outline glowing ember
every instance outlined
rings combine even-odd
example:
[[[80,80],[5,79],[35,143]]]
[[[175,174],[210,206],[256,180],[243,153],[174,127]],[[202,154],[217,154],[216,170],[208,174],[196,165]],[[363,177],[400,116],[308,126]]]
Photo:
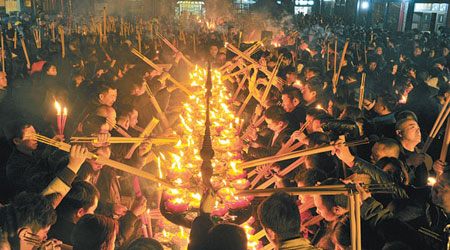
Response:
[[[399,101],[400,104],[406,104],[407,102],[407,95],[402,95],[401,99]]]
[[[427,180],[427,185],[432,186],[434,186],[436,183],[436,178],[432,177],[428,177]]]

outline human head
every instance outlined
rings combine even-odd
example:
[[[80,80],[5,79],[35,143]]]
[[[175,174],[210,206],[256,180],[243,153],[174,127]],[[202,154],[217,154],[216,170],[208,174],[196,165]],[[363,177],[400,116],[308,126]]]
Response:
[[[295,177],[295,181],[296,181],[298,187],[302,187],[315,186],[317,183],[322,181],[326,179],[326,177],[325,173],[318,169],[310,169],[302,168],[297,174]],[[305,195],[299,195],[299,199],[302,203],[303,204],[311,202],[312,204],[314,201],[313,196],[304,194]]]
[[[314,201],[318,214],[322,216],[326,221],[334,221],[347,212],[347,195],[314,195]],[[319,186],[328,185],[339,185],[344,184],[338,180],[333,178],[329,178],[321,183]]]
[[[0,89],[3,89],[7,87],[7,76],[5,72],[0,72]]]
[[[81,130],[83,135],[87,136],[91,136],[103,133],[108,133],[110,128],[110,126],[107,122],[106,118],[104,117],[99,116],[95,115],[89,115],[83,122]]]
[[[110,85],[108,85],[104,83],[98,83],[97,88],[97,97],[100,104],[104,104],[110,106],[112,106],[115,102],[117,98],[117,88],[114,87]]]
[[[237,250],[247,250],[247,238],[244,229],[239,226],[235,224],[227,223],[218,224],[211,228],[208,233],[208,237],[207,250],[226,250],[230,249]]]
[[[98,106],[94,114],[100,117],[105,117],[107,120],[108,125],[109,123],[109,131],[111,131],[116,124],[116,120],[117,116],[115,109],[112,107],[104,104],[99,106]]]
[[[396,115],[396,120],[408,119],[412,119],[416,121],[417,123],[418,119],[417,116],[413,111],[405,110],[403,111],[402,111],[397,114]]]
[[[42,70],[42,72],[46,74],[46,75],[53,76],[57,76],[57,69],[55,65],[51,63],[47,62],[43,65]]]
[[[305,161],[305,167],[308,169],[318,169],[324,172],[329,174],[334,171],[335,167],[335,164],[331,156],[327,153],[318,153],[320,154],[315,154],[306,156]]]
[[[402,119],[396,123],[396,133],[398,138],[403,145],[404,142],[414,144],[416,145],[420,143],[421,139],[421,133],[420,128],[418,124],[415,120],[409,119]]]
[[[211,57],[215,58],[217,55],[219,51],[218,46],[216,45],[211,45],[209,48],[209,53]]]
[[[95,149],[94,153],[99,156],[104,158],[109,159],[111,155],[111,152],[110,147],[99,147]],[[90,158],[92,159],[87,159],[86,162],[91,166],[93,171],[96,172],[100,171],[103,168],[104,164],[97,161],[95,157]]]
[[[96,187],[89,183],[84,181],[77,181],[72,184],[71,189],[58,206],[57,209],[58,216],[62,216],[69,220],[71,220],[76,224],[80,218],[87,214],[94,214],[94,212],[97,207],[100,194]]]
[[[308,135],[308,148],[311,148],[323,145],[324,144],[328,144],[330,143],[330,139],[328,135],[322,132],[313,132],[309,134]]]
[[[156,240],[151,238],[139,238],[134,241],[128,246],[127,250],[163,250],[163,246]]]
[[[405,165],[402,161],[397,158],[391,157],[383,157],[375,164],[379,167],[385,172],[389,173],[397,184],[405,184],[405,185],[409,184],[409,179],[407,169]]]
[[[17,227],[15,232],[8,232],[16,235],[14,242],[10,242],[12,247],[23,250],[24,249],[32,249],[34,245],[31,244],[24,240],[26,234],[31,233],[37,235],[42,240],[47,240],[47,234],[50,228],[56,221],[56,214],[51,201],[39,194],[31,193],[21,193],[16,196],[11,204],[15,217]]]
[[[450,171],[447,170],[442,174],[438,176],[436,182],[433,186],[432,189],[432,202],[436,205],[444,209],[446,213],[450,213]]]
[[[391,157],[398,158],[400,154],[400,146],[396,140],[391,138],[382,138],[374,144],[371,151],[372,152],[370,157],[373,164],[374,163],[378,162],[381,158],[387,157]]]
[[[258,208],[258,217],[266,233],[267,239],[277,246],[283,241],[290,238],[298,237],[300,233],[301,219],[297,205],[293,197],[283,192],[278,192],[273,194],[261,203]]]
[[[286,117],[285,112],[283,108],[279,106],[272,106],[266,110],[264,114],[265,116],[266,123],[268,124],[268,128],[272,130],[273,131],[279,131],[288,124],[288,121]]]
[[[306,120],[311,120],[312,118],[312,121],[306,129],[309,134],[315,132],[323,132],[322,125],[325,121],[330,120],[333,118],[323,110],[321,109],[317,109],[314,107],[309,107],[311,108],[307,109],[306,116]]]
[[[118,107],[117,118],[117,122],[118,124],[126,129],[130,127],[134,127],[137,125],[138,121],[138,112],[133,106],[129,105],[122,105]]]
[[[117,230],[117,226],[116,222],[112,219],[101,215],[91,214],[87,214],[82,217],[75,226],[72,233],[73,250],[112,250],[114,249]]]
[[[38,144],[36,140],[30,138],[30,134],[35,134],[36,132],[33,126],[25,121],[21,120],[17,120],[12,122],[7,125],[7,136],[8,140],[12,145],[16,147],[16,149],[23,153],[27,154],[31,154],[35,150],[37,149]]]
[[[397,100],[391,95],[389,94],[384,94],[386,95],[379,96],[377,99],[377,101],[374,107],[374,111],[379,115],[385,115],[389,114],[393,112],[397,104]]]
[[[319,96],[323,90],[323,83],[320,78],[316,77],[314,77],[305,83],[303,90],[302,88],[302,93],[303,99],[308,105],[317,101]]]
[[[282,94],[282,105],[285,111],[289,113],[293,111],[297,106],[300,102],[302,97],[301,96],[301,91],[297,88],[289,86],[285,86],[283,89]]]

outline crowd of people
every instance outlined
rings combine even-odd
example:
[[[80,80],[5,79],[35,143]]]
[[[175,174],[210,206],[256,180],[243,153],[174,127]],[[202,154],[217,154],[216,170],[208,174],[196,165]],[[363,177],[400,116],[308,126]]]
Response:
[[[164,216],[191,229],[188,249],[247,249],[247,236],[242,227],[230,222],[216,223],[210,218],[216,203],[215,191],[206,187],[197,218],[192,222],[182,222],[160,205],[152,192],[157,186],[149,182],[142,196],[134,193],[132,175],[105,165],[89,153],[156,174],[155,162],[150,160],[149,139],[136,148],[129,144],[107,144],[109,137],[138,137],[153,118],[166,117],[168,126],[158,124],[152,135],[172,135],[179,123],[179,115],[188,94],[170,79],[187,82],[192,69],[185,59],[206,68],[208,64],[229,76],[224,82],[235,95],[232,104],[236,113],[241,109],[245,122],[237,148],[242,151],[242,161],[251,161],[285,152],[303,150],[334,144],[332,152],[309,155],[291,171],[284,171],[298,160],[291,159],[254,167],[257,174],[249,178],[253,188],[274,177],[276,182],[268,188],[321,186],[353,183],[361,195],[362,249],[443,249],[447,246],[450,209],[450,186],[449,155],[445,149],[445,135],[450,136],[448,119],[437,129],[433,126],[438,118],[445,119],[450,96],[450,34],[418,31],[398,32],[346,24],[336,17],[300,16],[288,24],[279,21],[270,39],[245,41],[240,20],[220,20],[214,26],[190,17],[178,20],[166,18],[153,23],[151,30],[138,36],[134,33],[143,22],[135,19],[135,30],[127,34],[119,28],[124,19],[114,18],[107,34],[90,33],[90,17],[64,19],[41,13],[39,17],[23,15],[19,18],[2,19],[2,68],[0,75],[0,204],[0,249],[71,249],[77,250],[124,249],[164,249],[158,240],[143,237],[139,217],[150,207],[159,207]],[[295,197],[282,192],[276,192],[266,199],[255,198],[250,206],[258,223],[254,227],[265,231],[264,244],[273,244],[274,249],[352,249],[347,195],[301,195]],[[73,145],[68,153],[38,142],[36,133],[61,142],[75,136],[99,138],[94,142]],[[56,122],[54,101],[70,109],[66,129],[60,134]],[[394,183],[393,193],[370,193],[364,185]],[[161,66],[160,70],[151,67],[130,51],[139,44],[144,56]],[[179,49],[173,52],[154,33],[157,25],[159,32]],[[239,48],[245,55],[238,55],[227,49],[227,44]],[[65,27],[65,36],[52,34],[60,24]],[[344,143],[366,139],[367,143],[355,146]],[[433,139],[425,150],[424,143],[434,129]],[[152,92],[159,107],[147,95]],[[183,30],[183,23],[192,27]]]

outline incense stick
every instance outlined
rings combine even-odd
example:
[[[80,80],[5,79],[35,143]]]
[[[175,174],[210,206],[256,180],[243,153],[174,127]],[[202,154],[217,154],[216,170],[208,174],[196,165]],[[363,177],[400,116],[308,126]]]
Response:
[[[336,147],[333,145],[321,146],[323,147],[312,148],[278,155],[262,158],[255,160],[242,163],[237,166],[238,169],[243,169],[256,166],[274,162],[286,160],[300,157],[315,154],[332,151]],[[370,143],[366,138],[365,140],[361,140],[347,143],[344,145],[352,146],[356,146]]]

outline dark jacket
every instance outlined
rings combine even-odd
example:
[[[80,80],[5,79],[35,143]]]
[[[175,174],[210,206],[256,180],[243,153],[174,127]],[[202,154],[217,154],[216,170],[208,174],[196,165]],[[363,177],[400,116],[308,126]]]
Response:
[[[389,210],[384,208],[381,203],[372,198],[368,198],[368,199],[364,201],[361,207],[361,218],[367,222],[368,222],[371,227],[375,228],[378,233],[380,240],[384,240],[386,242],[395,241],[399,241],[403,242],[411,247],[411,249],[415,249],[419,250],[426,249],[443,249],[433,247],[428,243],[426,238],[407,224],[402,222],[393,216],[393,215]]]

